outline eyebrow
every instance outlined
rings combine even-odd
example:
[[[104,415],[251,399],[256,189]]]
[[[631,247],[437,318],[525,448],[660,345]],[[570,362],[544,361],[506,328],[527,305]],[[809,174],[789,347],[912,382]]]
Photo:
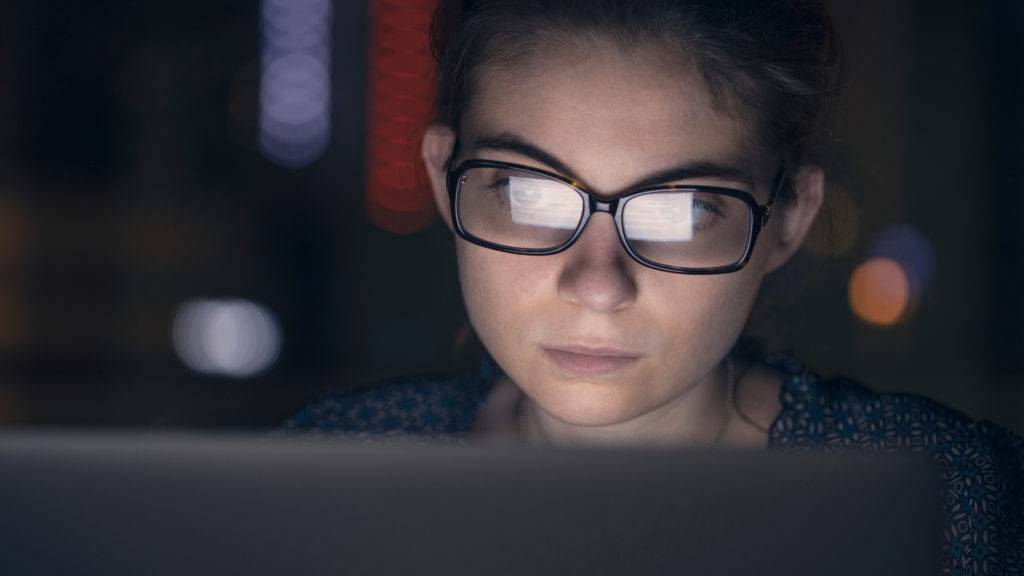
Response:
[[[641,188],[685,180],[707,178],[743,184],[751,189],[755,188],[754,182],[746,172],[737,167],[706,161],[697,161],[662,170],[649,175],[631,185],[628,189]],[[580,180],[567,165],[539,147],[514,134],[503,133],[496,136],[479,138],[474,144],[473,150],[506,151],[532,159],[545,165],[552,170],[577,181]]]
[[[484,150],[512,152],[516,154],[530,158],[545,165],[553,170],[571,178],[578,180],[567,166],[551,154],[546,152],[522,138],[508,133],[504,133],[497,136],[480,138],[475,143],[473,147],[476,151]]]

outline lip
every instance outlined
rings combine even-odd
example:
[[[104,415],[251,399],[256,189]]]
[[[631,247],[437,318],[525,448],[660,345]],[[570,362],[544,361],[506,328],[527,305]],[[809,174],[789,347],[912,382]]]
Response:
[[[561,370],[568,373],[583,375],[612,373],[620,371],[631,366],[641,359],[642,355],[629,351],[611,347],[595,347],[572,345],[566,346],[543,346],[542,348],[548,358]]]

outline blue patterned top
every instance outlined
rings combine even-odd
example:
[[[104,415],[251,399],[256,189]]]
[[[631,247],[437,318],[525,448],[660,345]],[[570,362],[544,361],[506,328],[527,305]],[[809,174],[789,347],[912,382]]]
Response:
[[[881,451],[905,450],[929,453],[940,466],[946,489],[944,500],[944,573],[955,575],[1024,575],[1024,439],[990,422],[975,422],[962,414],[919,396],[907,394],[879,394],[847,379],[824,381],[791,358],[783,355],[768,362],[790,374],[780,393],[782,409],[769,431],[769,446],[774,449],[832,452],[863,449]],[[453,378],[408,380],[329,395],[311,404],[285,423],[283,432],[361,437],[406,436],[449,441],[465,441],[472,430],[479,411],[497,376],[494,362],[486,359],[478,370]]]

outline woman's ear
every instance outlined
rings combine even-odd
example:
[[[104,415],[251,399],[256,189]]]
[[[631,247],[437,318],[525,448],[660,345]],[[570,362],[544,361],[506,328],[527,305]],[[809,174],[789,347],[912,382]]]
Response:
[[[452,155],[456,137],[455,133],[447,126],[440,124],[431,124],[424,133],[421,149],[421,154],[428,177],[438,211],[449,228],[453,228],[450,211],[450,202],[447,190],[447,167]]]
[[[822,168],[814,165],[803,165],[791,178],[795,198],[785,206],[776,205],[777,209],[785,210],[784,214],[779,215],[780,228],[775,245],[767,264],[766,272],[770,272],[782,266],[799,248],[806,238],[823,202],[825,183],[825,176]]]

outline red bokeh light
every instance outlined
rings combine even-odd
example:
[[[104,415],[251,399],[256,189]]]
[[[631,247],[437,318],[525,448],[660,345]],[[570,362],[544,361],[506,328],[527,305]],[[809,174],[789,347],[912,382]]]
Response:
[[[365,206],[368,215],[377,226],[394,233],[411,233],[425,228],[436,216],[427,181],[421,173],[418,157],[419,144],[431,114],[433,91],[433,61],[430,55],[428,29],[437,0],[373,0],[370,6],[371,22],[368,109],[367,170]]]

